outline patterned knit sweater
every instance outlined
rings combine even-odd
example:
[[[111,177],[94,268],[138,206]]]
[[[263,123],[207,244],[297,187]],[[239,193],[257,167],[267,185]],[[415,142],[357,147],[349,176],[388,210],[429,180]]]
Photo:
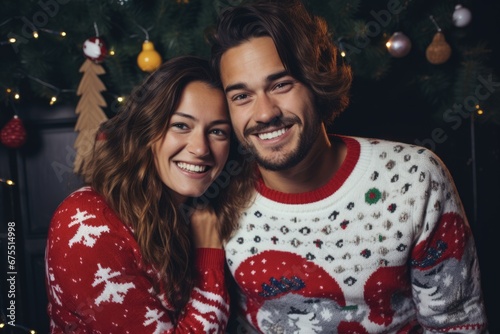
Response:
[[[486,332],[486,321],[475,245],[461,202],[449,173],[439,158],[427,149],[401,143],[342,136],[348,150],[346,159],[330,181],[318,190],[297,194],[284,194],[268,188],[260,181],[255,201],[242,217],[241,226],[226,245],[226,259],[242,295],[239,302],[242,312],[236,322],[235,332],[292,333],[432,333],[436,332],[475,333]],[[254,328],[247,328],[249,322]]]
[[[142,333],[174,333],[168,310],[172,310],[165,298],[164,290],[158,280],[158,272],[143,262],[138,245],[133,234],[117,217],[98,194],[86,187],[71,194],[58,208],[51,222],[46,252],[46,281],[49,301],[48,312],[51,319],[51,333]],[[192,292],[191,298],[180,318],[175,333],[222,333],[225,329],[229,313],[229,303],[227,291],[224,281],[224,251],[217,249],[198,249],[196,263],[199,276],[198,284]],[[159,295],[153,288],[154,282],[161,286]]]

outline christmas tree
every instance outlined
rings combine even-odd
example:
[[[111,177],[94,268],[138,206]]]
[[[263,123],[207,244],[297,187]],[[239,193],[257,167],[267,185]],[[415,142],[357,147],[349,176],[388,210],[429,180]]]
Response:
[[[74,104],[76,88],[79,82],[79,68],[83,55],[83,43],[94,36],[101,36],[108,48],[103,63],[107,73],[102,79],[108,92],[104,95],[110,106],[106,113],[116,113],[117,98],[125,96],[149,73],[138,68],[137,59],[145,40],[165,59],[184,54],[209,55],[209,49],[203,34],[213,25],[216,16],[224,7],[242,2],[241,0],[179,0],[157,1],[111,0],[106,2],[53,0],[40,1],[28,0],[17,3],[3,0],[0,27],[0,41],[4,58],[0,66],[0,84],[3,90],[0,99],[7,100],[17,97],[38,97],[53,101],[67,100]],[[450,0],[433,1],[419,0],[397,1],[306,0],[305,4],[313,12],[325,18],[331,28],[332,38],[342,50],[345,60],[351,63],[356,77],[360,80],[380,81],[394,73],[399,74],[394,85],[402,84],[431,103],[436,121],[442,120],[444,112],[457,101],[465,102],[465,111],[456,110],[447,115],[461,117],[478,110],[488,111],[487,120],[500,123],[498,113],[493,106],[498,105],[498,88],[485,99],[486,93],[475,98],[480,80],[492,82],[495,78],[489,78],[493,73],[488,36],[477,36],[478,17],[474,19],[474,13],[484,11],[484,7],[471,1],[458,2]],[[445,51],[432,40],[437,34],[449,49]],[[403,36],[390,46],[386,43],[397,36]],[[431,62],[432,56],[441,62]],[[434,55],[429,53],[429,49],[434,49]]]

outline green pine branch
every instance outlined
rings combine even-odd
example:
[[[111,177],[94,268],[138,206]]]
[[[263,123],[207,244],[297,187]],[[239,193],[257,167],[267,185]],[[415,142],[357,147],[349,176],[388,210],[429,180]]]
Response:
[[[217,13],[227,6],[241,2],[240,0],[191,0],[187,3],[175,0],[72,0],[51,8],[45,8],[40,4],[57,3],[57,0],[42,2],[35,0],[24,0],[20,2],[0,0],[3,11],[0,15],[0,41],[6,41],[9,36],[18,37],[18,44],[0,46],[3,60],[0,64],[0,87],[5,91],[8,87],[25,95],[47,100],[56,93],[60,93],[59,100],[75,103],[74,92],[81,78],[78,70],[85,59],[82,49],[83,42],[88,38],[96,35],[96,26],[101,37],[105,39],[109,50],[114,50],[114,56],[108,56],[103,63],[106,73],[102,78],[107,88],[107,98],[112,99],[118,96],[125,96],[148,75],[138,68],[136,61],[146,37],[151,41],[164,60],[180,55],[189,54],[209,56],[209,48],[204,38],[206,31],[213,26]],[[435,113],[441,113],[456,101],[462,101],[476,89],[478,76],[487,76],[492,73],[488,49],[488,45],[479,40],[468,27],[458,28],[453,25],[452,16],[456,0],[435,1],[417,0],[398,1],[392,0],[304,0],[305,5],[314,13],[324,17],[331,30],[331,38],[345,53],[345,60],[351,64],[356,78],[375,81],[382,80],[395,73],[399,75],[398,84],[404,85],[427,100],[435,109]],[[432,65],[425,59],[425,51],[437,30],[431,15],[444,34],[453,51],[451,58],[443,65]],[[397,59],[390,56],[385,46],[386,42],[395,31],[403,31],[412,41],[412,52],[406,57]],[[67,37],[62,37],[42,30],[66,31]],[[498,93],[494,92],[485,104],[496,101]],[[35,39],[31,34],[34,27],[39,29],[39,38]],[[8,94],[2,93],[0,100],[9,100]],[[467,7],[472,0],[460,2]],[[45,17],[47,22],[39,21]]]

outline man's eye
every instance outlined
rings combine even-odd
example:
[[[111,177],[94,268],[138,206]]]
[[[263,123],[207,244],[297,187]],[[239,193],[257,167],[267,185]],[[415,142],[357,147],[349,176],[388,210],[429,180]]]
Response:
[[[248,97],[248,95],[246,94],[239,94],[234,96],[233,97],[232,99],[233,101],[242,100]]]
[[[290,88],[292,84],[291,82],[281,82],[277,84],[276,84],[274,88],[278,90],[285,90]]]

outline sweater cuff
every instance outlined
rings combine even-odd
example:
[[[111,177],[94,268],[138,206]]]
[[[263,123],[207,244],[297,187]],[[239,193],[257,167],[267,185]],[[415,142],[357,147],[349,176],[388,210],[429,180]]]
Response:
[[[196,253],[196,266],[201,269],[212,269],[210,268],[218,269],[223,268],[225,264],[225,253],[224,249],[210,248],[197,248]]]

